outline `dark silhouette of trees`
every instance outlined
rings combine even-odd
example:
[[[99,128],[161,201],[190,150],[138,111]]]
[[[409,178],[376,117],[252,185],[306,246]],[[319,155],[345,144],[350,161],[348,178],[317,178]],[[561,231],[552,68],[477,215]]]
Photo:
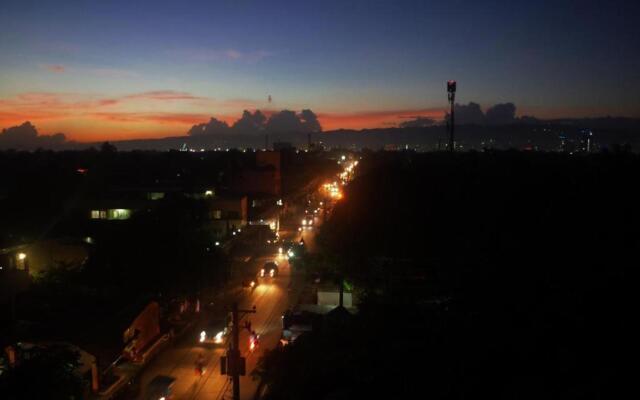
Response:
[[[31,350],[29,358],[22,359],[17,367],[9,369],[0,375],[0,392],[3,398],[8,400],[47,399],[57,400],[82,399],[84,387],[80,376],[76,374],[75,369],[79,364],[79,354],[62,345],[51,345],[44,347],[37,347]]]
[[[117,150],[116,146],[107,141],[103,143],[100,148],[100,151],[105,154],[111,154],[117,152]]]
[[[364,158],[359,176],[350,186],[317,238],[330,259],[338,259],[333,269],[320,265],[329,275],[337,273],[353,282],[362,299],[352,324],[337,331],[320,330],[266,356],[260,371],[270,385],[272,398],[295,398],[305,392],[305,398],[465,398],[485,396],[534,398],[558,396],[565,398],[606,397],[624,393],[627,373],[623,356],[630,346],[631,287],[630,274],[640,240],[636,228],[639,216],[635,210],[640,196],[631,183],[640,169],[640,158],[630,154],[572,157],[564,154],[491,153],[445,154],[377,153]]]

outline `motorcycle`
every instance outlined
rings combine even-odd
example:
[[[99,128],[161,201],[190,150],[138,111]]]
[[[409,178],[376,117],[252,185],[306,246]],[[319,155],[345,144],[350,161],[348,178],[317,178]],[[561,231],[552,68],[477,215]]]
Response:
[[[202,355],[199,355],[196,361],[195,372],[198,377],[202,377],[205,371],[204,364],[204,357],[203,359]]]
[[[258,346],[259,344],[259,335],[252,333],[249,339],[249,349],[252,353]]]

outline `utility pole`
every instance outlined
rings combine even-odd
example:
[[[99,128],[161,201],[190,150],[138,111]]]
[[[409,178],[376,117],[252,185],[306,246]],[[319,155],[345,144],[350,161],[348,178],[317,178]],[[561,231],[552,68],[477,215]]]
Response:
[[[255,305],[252,310],[239,310],[237,302],[232,304],[232,340],[231,347],[228,349],[226,357],[221,357],[221,375],[231,375],[233,383],[233,400],[240,400],[240,375],[245,376],[245,357],[240,357],[239,342],[239,313],[247,314],[248,313],[256,313]]]
[[[448,100],[450,104],[450,124],[449,129],[450,127],[449,148],[450,152],[453,152],[455,144],[454,139],[454,109],[456,86],[456,81],[450,79],[447,83]]]

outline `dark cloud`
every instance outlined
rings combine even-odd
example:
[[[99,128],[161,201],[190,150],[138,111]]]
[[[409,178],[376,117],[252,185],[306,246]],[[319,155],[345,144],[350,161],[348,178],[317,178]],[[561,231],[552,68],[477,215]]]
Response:
[[[517,121],[515,116],[516,110],[516,106],[512,103],[502,103],[496,104],[488,109],[485,115],[479,104],[470,101],[467,105],[457,104],[455,106],[455,123],[458,125],[471,124],[482,125],[486,124],[491,125],[497,125],[513,123]],[[448,112],[445,116],[445,120],[448,120],[449,115]]]
[[[236,121],[230,128],[226,122],[213,118],[207,123],[198,124],[193,126],[188,132],[189,136],[226,134],[230,133],[239,134],[257,134],[261,132],[278,133],[294,133],[298,132],[305,133],[310,133],[321,132],[322,128],[318,119],[315,113],[308,109],[304,109],[299,114],[294,111],[288,110],[284,110],[274,113],[268,118],[259,110],[252,112],[245,110],[241,118]]]
[[[272,114],[266,126],[267,131],[276,133],[291,132],[302,132],[307,133],[321,132],[322,130],[321,126],[315,113],[308,109],[304,109],[298,115],[296,112],[289,110],[283,110],[277,113]]]
[[[259,110],[257,110],[253,113],[247,110],[244,110],[242,117],[233,124],[232,128],[234,132],[245,134],[257,133],[264,130],[267,119],[265,115]]]
[[[322,128],[315,113],[309,109],[303,109],[300,114],[300,118],[305,132],[316,133],[322,131]]]
[[[516,106],[512,103],[501,103],[489,108],[486,113],[486,119],[488,124],[493,125],[500,125],[514,123],[516,120],[515,116],[516,110]]]
[[[297,132],[302,131],[303,126],[302,122],[298,116],[294,111],[288,110],[282,110],[282,111],[272,114],[267,123],[267,131],[277,133],[288,132]]]
[[[188,136],[211,135],[216,135],[229,133],[230,129],[227,123],[223,121],[218,120],[212,117],[208,123],[204,123],[193,126],[188,132]]]
[[[479,104],[470,101],[467,105],[459,104],[455,104],[455,123],[460,125],[467,124],[484,124],[486,121],[485,116]],[[447,116],[448,119],[448,113]]]
[[[62,133],[58,133],[50,135],[40,135],[34,125],[27,121],[21,125],[3,129],[0,133],[0,148],[10,148],[24,150],[30,150],[40,148],[61,148],[70,143],[67,141],[66,136]]]
[[[400,129],[401,128],[405,128],[426,127],[431,126],[436,122],[434,119],[426,117],[415,117],[415,118],[411,120],[405,121],[399,124]]]

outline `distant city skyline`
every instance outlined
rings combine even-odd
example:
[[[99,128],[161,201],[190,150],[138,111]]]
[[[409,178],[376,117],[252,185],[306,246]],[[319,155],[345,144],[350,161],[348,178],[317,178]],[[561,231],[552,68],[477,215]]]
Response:
[[[362,1],[282,2],[241,1],[127,2],[41,1],[35,2],[4,0],[0,17],[3,33],[0,38],[0,129],[31,121],[43,133],[63,132],[70,139],[82,142],[186,135],[191,126],[216,118],[231,124],[247,109],[266,112],[312,109],[325,130],[389,127],[418,116],[442,119],[447,108],[445,83],[449,78],[458,80],[458,103],[478,102],[485,109],[497,103],[514,102],[518,115],[532,115],[540,118],[614,116],[640,117],[640,29],[636,23],[640,7],[635,1],[510,1],[500,5],[478,1]]]

